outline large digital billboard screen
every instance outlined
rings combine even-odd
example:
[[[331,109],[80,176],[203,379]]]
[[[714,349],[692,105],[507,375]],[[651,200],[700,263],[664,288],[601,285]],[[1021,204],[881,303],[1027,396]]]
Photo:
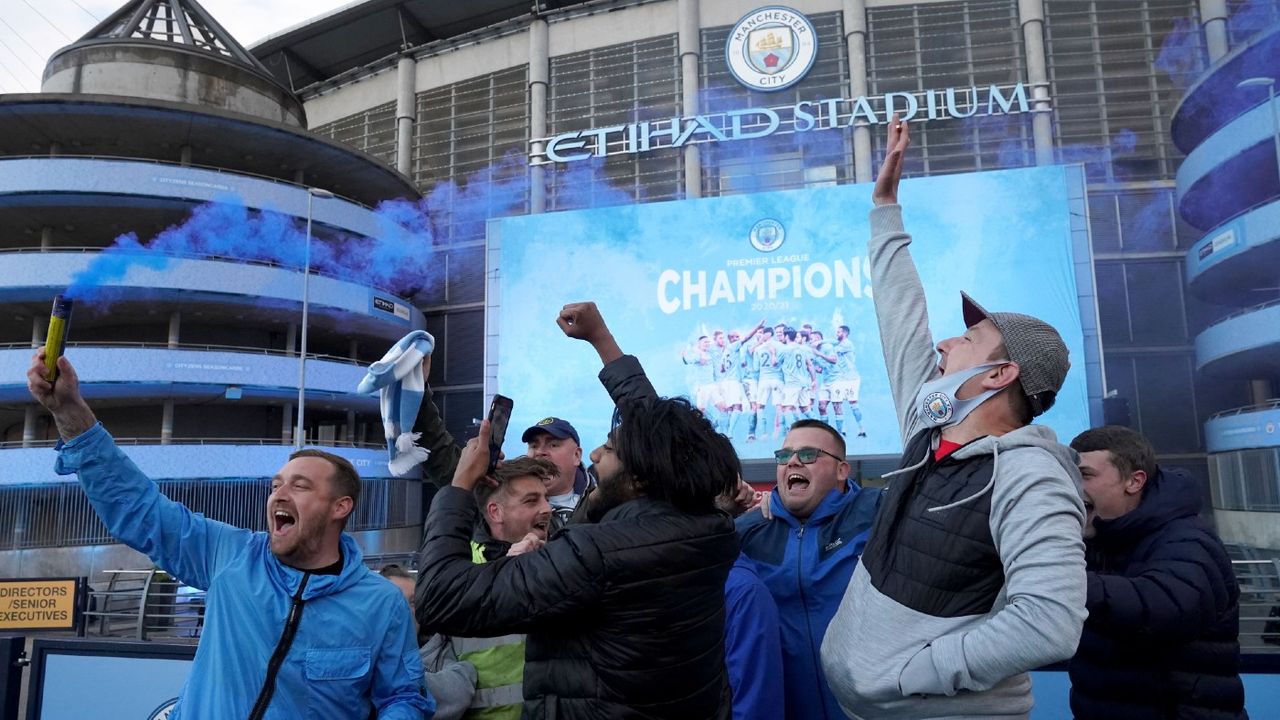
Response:
[[[604,439],[613,407],[596,377],[601,363],[587,344],[565,338],[553,321],[563,303],[595,300],[622,348],[640,359],[661,395],[686,395],[711,415],[745,459],[769,457],[795,417],[814,417],[842,424],[851,456],[895,454],[901,449],[874,309],[867,254],[871,187],[848,185],[801,190],[613,207],[506,218],[489,224],[489,376],[486,390],[514,397],[513,429],[552,415],[574,422],[588,450]],[[903,182],[900,196],[913,257],[923,279],[935,341],[963,333],[959,291],[965,290],[988,309],[1029,313],[1054,324],[1067,342],[1073,366],[1054,408],[1041,419],[1066,439],[1089,426],[1083,335],[1072,248],[1069,184],[1080,180],[1069,168],[1047,167],[922,178]],[[507,455],[522,453],[519,430],[508,434]]]

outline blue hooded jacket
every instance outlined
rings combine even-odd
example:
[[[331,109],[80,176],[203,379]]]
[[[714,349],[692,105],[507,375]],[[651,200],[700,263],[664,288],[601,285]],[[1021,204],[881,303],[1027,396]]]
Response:
[[[843,493],[832,489],[804,523],[786,511],[775,488],[768,498],[774,518],[766,521],[758,508],[737,519],[743,554],[749,557],[777,604],[781,627],[787,718],[794,720],[839,720],[845,716],[826,683],[821,664],[820,650],[824,634],[839,605],[868,538],[881,495],[880,489],[861,489],[849,480]]]
[[[777,720],[784,716],[784,693],[778,610],[771,594],[757,575],[753,562],[740,554],[731,569],[725,584],[725,661],[733,696],[733,720]]]
[[[265,719],[367,720],[373,708],[381,719],[418,720],[432,716],[436,704],[425,687],[410,611],[398,588],[365,568],[359,548],[349,535],[342,535],[343,568],[338,575],[314,575],[283,565],[270,551],[267,535],[212,521],[163,496],[158,489],[115,444],[101,423],[70,441],[58,444],[57,473],[77,475],[94,509],[114,537],[151,558],[153,562],[189,586],[207,590],[205,629],[174,717],[242,720],[249,715],[265,679],[268,664],[290,613],[293,596],[306,575],[301,616],[296,635],[277,676],[275,689]]]

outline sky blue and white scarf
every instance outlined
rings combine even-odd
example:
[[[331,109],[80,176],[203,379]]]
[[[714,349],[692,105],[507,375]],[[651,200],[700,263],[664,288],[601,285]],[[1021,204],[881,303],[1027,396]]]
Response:
[[[393,476],[402,477],[429,457],[429,451],[415,444],[421,434],[411,432],[425,393],[425,381],[422,362],[434,349],[434,338],[424,330],[416,330],[408,334],[389,349],[382,359],[371,364],[366,375],[357,386],[357,393],[369,394],[379,390],[381,415],[390,456],[388,467]]]

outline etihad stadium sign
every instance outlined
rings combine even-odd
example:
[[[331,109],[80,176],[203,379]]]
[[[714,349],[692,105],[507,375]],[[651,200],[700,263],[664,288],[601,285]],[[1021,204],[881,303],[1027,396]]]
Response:
[[[746,108],[714,113],[669,118],[569,132],[535,140],[535,150],[530,157],[531,164],[565,163],[622,154],[637,154],[665,148],[678,148],[693,144],[756,139],[778,134],[804,133],[885,124],[895,112],[905,121],[933,121],[1030,112],[1030,103],[1026,86],[1022,82],[1014,85],[933,89],[916,92],[889,92],[884,95],[800,101],[790,105]],[[536,152],[539,143],[546,149]]]

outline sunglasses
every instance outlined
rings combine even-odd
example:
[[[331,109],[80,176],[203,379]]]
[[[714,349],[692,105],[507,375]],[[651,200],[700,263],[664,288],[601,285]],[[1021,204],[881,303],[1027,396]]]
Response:
[[[819,455],[826,455],[835,459],[840,462],[844,462],[844,458],[818,448],[810,447],[801,447],[803,448],[793,449],[785,448],[775,451],[774,456],[778,465],[784,465],[788,464],[793,456],[797,457],[801,463],[806,465],[814,462],[818,459]]]

